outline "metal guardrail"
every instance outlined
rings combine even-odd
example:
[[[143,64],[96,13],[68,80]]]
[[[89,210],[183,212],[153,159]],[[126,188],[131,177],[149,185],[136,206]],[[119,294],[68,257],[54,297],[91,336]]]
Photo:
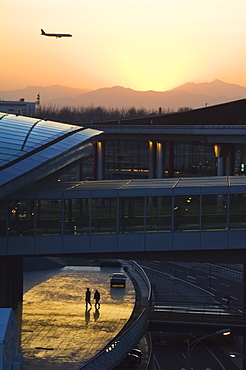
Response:
[[[218,275],[223,276],[229,279],[231,279],[235,281],[241,282],[242,280],[243,273],[237,269],[238,270],[228,267],[224,267],[224,266],[206,263],[194,263],[194,267],[201,270],[210,271],[217,274]]]
[[[112,370],[126,355],[130,348],[132,348],[143,334],[146,329],[147,325],[147,317],[148,319],[147,309],[144,309],[139,317],[126,332],[118,336],[117,336],[94,357],[77,370],[94,370],[103,369]]]
[[[132,268],[136,271],[137,271],[140,276],[141,276],[145,283],[147,287],[148,291],[148,302],[150,302],[152,297],[152,288],[151,283],[148,277],[148,276],[143,268],[135,261],[131,261]]]
[[[144,308],[141,312],[139,316],[133,324],[125,331],[123,333],[118,335],[107,345],[95,356],[84,364],[77,370],[94,370],[103,369],[112,370],[119,363],[123,360],[129,350],[134,347],[141,338],[146,330],[148,326],[148,308]],[[140,274],[149,290],[148,295],[148,303],[151,298],[151,284],[146,273],[135,261],[131,261],[132,268]]]
[[[144,267],[144,269],[147,273],[148,274],[154,278],[156,278],[160,281],[170,284],[172,284],[172,286],[176,286],[176,288],[190,294],[195,294],[197,298],[204,300],[207,302],[214,302],[214,294],[210,292],[191,283],[166,273],[158,271],[148,267]]]
[[[155,320],[160,321],[172,319],[174,321],[186,321],[195,322],[199,321],[206,322],[212,322],[221,323],[219,322],[231,323],[237,325],[241,324],[245,326],[245,315],[242,310],[243,309],[241,305],[235,306],[228,308],[222,304],[211,304],[204,302],[199,303],[197,302],[192,302],[186,303],[178,301],[174,302],[160,301],[154,301],[152,304],[152,308],[150,312],[150,320]]]

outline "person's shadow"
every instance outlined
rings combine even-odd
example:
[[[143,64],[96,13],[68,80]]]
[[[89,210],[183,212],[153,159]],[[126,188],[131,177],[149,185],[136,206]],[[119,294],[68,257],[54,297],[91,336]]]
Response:
[[[87,327],[90,321],[90,314],[91,308],[87,310],[86,308],[85,313],[85,321]]]
[[[97,321],[99,319],[100,313],[98,309],[96,309],[94,313],[94,320]]]

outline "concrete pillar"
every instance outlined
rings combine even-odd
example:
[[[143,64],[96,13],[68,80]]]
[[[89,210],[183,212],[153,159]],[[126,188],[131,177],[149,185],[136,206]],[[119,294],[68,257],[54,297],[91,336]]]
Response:
[[[149,178],[151,179],[156,178],[156,142],[150,141],[149,139]]]
[[[217,144],[215,145],[214,146],[214,152],[217,159],[217,176],[227,176],[234,175],[234,167],[235,149],[234,145],[228,144]]]
[[[156,149],[157,153],[157,173],[156,177],[159,178],[163,178],[164,176],[165,167],[164,156],[164,146],[165,144],[161,142],[158,142],[156,143],[157,147]]]
[[[218,157],[217,162],[217,176],[223,176],[224,172],[223,170],[224,162],[223,157]]]
[[[76,167],[76,181],[82,181],[83,169],[82,158],[80,162]]]
[[[0,259],[0,308],[11,308],[16,309],[22,300],[23,294],[23,256],[1,256]]]
[[[168,176],[169,178],[173,178],[174,176],[174,142],[175,141],[171,140],[169,142],[169,161],[168,172]]]
[[[103,141],[101,141],[96,143],[97,149],[95,154],[94,155],[96,154],[97,162],[97,180],[103,180],[105,177],[104,172],[105,174],[105,142]]]
[[[97,142],[93,144],[93,176],[94,180],[97,180],[97,169],[98,165],[97,156]]]

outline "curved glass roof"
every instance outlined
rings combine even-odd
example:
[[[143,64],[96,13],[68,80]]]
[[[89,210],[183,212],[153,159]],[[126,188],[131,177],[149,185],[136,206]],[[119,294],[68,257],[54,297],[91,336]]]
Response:
[[[25,117],[0,113],[0,167],[18,158],[55,140],[66,136],[72,132],[84,130],[83,128],[78,126],[43,120],[27,117]]]
[[[15,115],[0,113],[0,169],[1,173],[0,180],[0,198],[26,185],[36,181],[88,154],[88,145],[92,140],[96,141],[98,136],[102,136],[103,132],[97,130],[89,129],[79,126],[43,120]]]

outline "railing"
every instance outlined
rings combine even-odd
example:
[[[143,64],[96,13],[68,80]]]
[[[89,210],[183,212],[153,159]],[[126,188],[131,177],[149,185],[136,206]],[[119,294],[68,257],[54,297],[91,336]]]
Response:
[[[117,336],[94,357],[78,369],[81,370],[92,370],[105,369],[110,370],[114,368],[125,356],[128,351],[136,344],[143,334],[147,327],[147,320],[148,316],[147,309],[144,309],[139,317],[131,326],[126,332],[118,336]]]
[[[95,356],[81,367],[77,370],[93,370],[104,369],[111,370],[119,363],[123,360],[129,350],[134,347],[141,338],[146,330],[148,326],[148,307],[145,307],[141,312],[139,316],[131,326],[125,331],[121,334],[118,335]],[[133,269],[141,276],[146,285],[148,289],[148,306],[152,295],[151,284],[146,273],[135,261],[131,261],[130,264]]]
[[[174,288],[177,290],[182,291],[182,295],[189,294],[190,298],[190,294],[194,294],[197,300],[200,300],[208,302],[214,302],[214,294],[191,283],[171,275],[153,269],[148,267],[144,267],[144,269],[152,278],[156,278],[159,282],[160,281],[167,283],[168,285],[172,284],[172,288]]]
[[[242,281],[243,272],[236,269],[230,267],[226,267],[219,265],[212,264],[206,263],[194,263],[194,267],[197,269],[201,270],[210,271],[217,274],[217,275],[224,276],[229,279],[240,282]]]
[[[236,324],[234,325],[243,323],[245,326],[245,316],[243,313],[243,307],[240,305],[234,305],[228,308],[222,304],[212,304],[205,302],[196,302],[166,301],[157,301],[152,301],[152,308],[150,312],[150,319],[153,320],[163,321],[171,319],[175,321],[186,321],[188,320],[192,322],[200,321],[207,322],[226,322]]]
[[[134,270],[141,276],[145,283],[147,287],[148,291],[148,302],[150,302],[152,298],[152,289],[150,281],[148,277],[148,276],[145,271],[139,264],[134,261],[131,261],[131,265]]]

